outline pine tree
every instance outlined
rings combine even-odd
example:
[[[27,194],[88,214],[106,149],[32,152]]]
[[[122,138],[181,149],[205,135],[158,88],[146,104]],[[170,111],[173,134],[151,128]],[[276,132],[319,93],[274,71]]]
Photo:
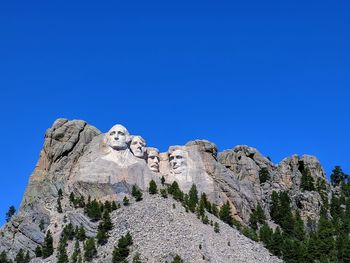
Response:
[[[307,169],[307,168],[303,170],[301,180],[300,189],[303,191],[315,191],[316,189],[314,184],[314,180],[309,169]]]
[[[23,250],[24,249],[20,249],[16,255],[15,259],[16,263],[24,263],[25,256]]]
[[[27,251],[24,259],[24,263],[29,263],[30,261],[30,256],[29,251]]]
[[[149,184],[149,193],[152,194],[157,194],[158,190],[157,191],[157,186],[154,180],[151,180]]]
[[[270,248],[269,248],[272,253],[277,256],[281,256],[282,254],[282,252],[283,238],[279,227],[278,226],[272,236],[271,241]]]
[[[7,255],[5,251],[2,251],[0,254],[0,263],[7,263],[8,262]]]
[[[219,233],[220,232],[220,228],[218,222],[215,222],[214,225],[214,231],[215,233]]]
[[[168,197],[167,192],[167,190],[165,189],[160,189],[160,193],[163,198],[167,198]]]
[[[112,201],[111,207],[112,211],[114,211],[118,209],[117,206],[116,202],[114,201]]]
[[[184,263],[184,262],[179,255],[176,255],[171,263]]]
[[[42,250],[41,246],[38,245],[35,250],[35,253],[36,257],[42,257]]]
[[[57,200],[57,211],[58,213],[62,213],[63,212],[61,204],[61,200],[59,197]]]
[[[340,184],[345,181],[346,176],[344,172],[342,170],[340,166],[335,166],[335,167],[332,171],[332,173],[330,177],[331,178],[331,182],[333,186],[336,186]]]
[[[294,224],[294,228],[293,235],[297,240],[302,241],[304,240],[305,236],[304,223],[302,219],[301,218],[300,213],[301,212],[297,211],[295,217]]]
[[[75,205],[76,202],[74,193],[72,192],[71,191],[69,199],[72,204]]]
[[[168,193],[172,195],[175,200],[179,201],[183,201],[184,197],[184,195],[182,191],[181,191],[177,182],[175,181],[170,185],[172,186],[168,187]]]
[[[136,185],[133,185],[132,190],[132,196],[135,197],[136,202],[137,201],[141,201],[142,199],[142,192],[138,189]]]
[[[50,231],[49,229],[44,240],[44,243],[42,248],[42,252],[43,258],[46,258],[53,254],[53,239]]]
[[[266,182],[268,179],[269,181],[270,176],[267,168],[265,167],[264,167],[260,169],[259,172],[259,178],[260,184],[262,184]]]
[[[198,204],[198,192],[195,184],[192,184],[191,188],[188,195],[188,207],[191,212],[195,212],[196,205]]]
[[[64,263],[68,262],[68,257],[66,249],[67,243],[67,237],[63,235],[62,234],[59,244],[57,254],[57,263]]]
[[[222,205],[221,209],[220,210],[219,215],[220,219],[231,226],[233,225],[233,219],[231,214],[230,205],[228,201],[227,200],[226,204]]]
[[[250,218],[249,223],[250,221],[250,226],[255,230],[259,229],[258,228],[258,224],[263,224],[265,222],[266,218],[264,211],[261,206],[262,205],[258,204],[256,210],[252,212]]]
[[[97,253],[95,242],[94,238],[91,238],[87,239],[84,245],[84,257],[85,261],[86,261],[90,262]]]
[[[318,230],[317,235],[317,245],[316,249],[318,250],[318,253],[324,257],[331,254],[331,252],[334,248],[333,228],[332,224],[330,220],[324,216],[321,215],[319,222]]]
[[[12,217],[16,212],[16,210],[14,206],[10,206],[7,213],[6,214],[6,222],[9,222]]]
[[[77,240],[82,241],[84,241],[86,238],[86,234],[85,229],[82,224],[81,224],[76,234],[76,236]]]
[[[106,231],[101,227],[100,228],[101,224],[100,224],[98,228],[98,231],[96,236],[97,242],[99,245],[103,245],[107,243],[109,235],[108,237],[108,235]]]
[[[73,263],[77,263],[80,255],[81,253],[79,242],[77,239],[74,246],[74,249],[73,253],[71,257],[71,262]]]
[[[123,202],[124,206],[128,206],[129,204],[129,200],[126,195],[125,197],[124,195]]]
[[[133,256],[133,260],[132,263],[142,263],[141,258],[139,253],[136,253],[134,257]]]
[[[267,248],[270,248],[272,239],[273,231],[266,223],[264,224],[263,224],[259,231],[259,239],[265,244]]]
[[[93,201],[89,202],[88,203],[86,209],[87,214],[91,220],[95,222],[100,220],[101,218],[101,210],[102,210],[99,203],[94,199]]]

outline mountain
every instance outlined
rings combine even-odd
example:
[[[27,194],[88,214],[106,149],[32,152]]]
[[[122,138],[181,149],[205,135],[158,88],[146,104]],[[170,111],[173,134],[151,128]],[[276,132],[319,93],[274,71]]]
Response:
[[[278,164],[273,163],[254,148],[243,145],[218,153],[215,144],[205,140],[193,140],[184,145],[171,146],[167,152],[160,153],[157,148],[146,146],[146,141],[140,136],[130,135],[127,129],[121,125],[114,125],[106,134],[81,120],[58,119],[46,132],[44,144],[37,163],[28,183],[18,214],[13,216],[1,229],[0,248],[10,260],[17,256],[17,262],[29,262],[28,258],[21,261],[19,251],[27,252],[31,262],[68,262],[77,248],[81,250],[80,254],[85,261],[100,262],[122,262],[127,255],[127,262],[135,262],[139,253],[142,262],[179,262],[180,258],[185,262],[281,262],[279,258],[275,257],[265,248],[263,242],[276,256],[282,256],[273,246],[273,237],[270,244],[257,236],[257,231],[265,228],[279,232],[281,227],[283,234],[296,237],[296,222],[289,230],[287,215],[297,222],[302,222],[302,232],[311,233],[322,218],[322,212],[336,196],[341,196],[341,189],[328,184],[323,168],[317,158],[309,155],[300,156],[294,155],[283,160]],[[48,232],[52,235],[53,254],[37,257],[38,249],[47,250]],[[84,255],[90,244],[98,240],[97,249],[91,257]],[[83,228],[89,241],[74,242],[77,238],[79,228]],[[119,247],[128,233],[132,238],[132,244]],[[157,189],[157,194],[152,194],[152,182]],[[121,256],[127,249],[129,253]],[[286,261],[285,251],[283,257]]]

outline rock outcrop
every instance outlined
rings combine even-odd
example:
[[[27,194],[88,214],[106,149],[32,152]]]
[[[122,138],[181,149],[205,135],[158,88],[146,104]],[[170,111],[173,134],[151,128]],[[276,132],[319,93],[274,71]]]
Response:
[[[171,146],[167,152],[161,153],[155,147],[147,147],[146,142],[142,137],[131,135],[123,125],[115,125],[106,133],[102,133],[97,129],[83,121],[59,119],[46,131],[44,144],[37,164],[30,178],[18,215],[14,216],[1,230],[0,243],[0,251],[5,250],[12,259],[20,249],[28,250],[33,258],[35,248],[43,243],[45,230],[51,229],[56,246],[61,230],[67,219],[74,224],[83,224],[88,235],[92,236],[96,234],[97,225],[85,217],[82,211],[76,211],[69,205],[69,194],[73,193],[87,200],[88,196],[103,201],[107,200],[121,202],[125,196],[130,196],[132,186],[136,184],[141,190],[146,191],[152,179],[159,185],[163,176],[167,185],[177,181],[181,189],[187,193],[194,183],[200,193],[206,193],[210,201],[220,206],[228,201],[233,215],[243,225],[248,223],[250,215],[260,203],[269,219],[272,191],[288,191],[294,209],[299,210],[304,220],[318,220],[323,200],[318,191],[301,191],[300,186],[302,173],[307,169],[315,182],[325,182],[325,194],[330,197],[332,190],[326,181],[325,173],[316,157],[305,155],[301,157],[295,155],[284,159],[278,164],[274,164],[254,148],[242,145],[219,153],[215,144],[205,140],[196,140],[180,146]],[[212,227],[201,224],[193,214],[187,214],[180,205],[175,209],[171,208],[172,199],[151,198],[147,197],[144,201],[115,212],[113,220],[116,227],[108,244],[99,251],[99,256],[96,262],[111,262],[110,253],[118,237],[128,230],[135,236],[135,243],[138,250],[148,262],[161,262],[167,259],[168,254],[180,254],[188,262],[278,262],[262,246],[242,236],[234,229],[220,222],[221,234],[214,233]],[[60,188],[63,192],[62,205],[64,213],[57,213],[57,199]],[[261,182],[261,170],[268,173],[267,179]],[[48,262],[55,262],[55,258],[51,258]],[[203,249],[197,249],[200,244]]]

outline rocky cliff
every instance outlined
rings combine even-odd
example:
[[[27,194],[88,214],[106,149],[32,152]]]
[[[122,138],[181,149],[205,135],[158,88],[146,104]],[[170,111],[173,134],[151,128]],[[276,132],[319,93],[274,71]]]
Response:
[[[45,259],[35,258],[35,249],[44,242],[45,234],[48,230],[53,234],[54,248],[58,245],[63,226],[70,222],[75,226],[83,225],[90,237],[96,235],[98,225],[85,216],[83,209],[73,209],[69,200],[69,195],[106,201],[121,203],[126,195],[132,201],[131,192],[134,184],[145,193],[153,179],[160,187],[163,177],[166,185],[170,185],[175,181],[186,194],[192,185],[196,185],[199,195],[205,193],[211,203],[219,207],[228,202],[232,215],[242,226],[248,225],[251,214],[256,210],[258,203],[262,207],[270,225],[277,225],[270,219],[271,197],[273,192],[287,191],[292,203],[292,208],[300,213],[303,220],[318,220],[325,200],[321,195],[331,196],[333,189],[327,182],[324,171],[316,157],[305,155],[301,157],[295,155],[284,159],[278,164],[273,163],[254,148],[242,145],[219,153],[214,143],[204,140],[189,141],[186,145],[171,146],[167,152],[160,153],[157,148],[147,147],[146,142],[141,136],[130,135],[127,129],[121,125],[115,125],[105,134],[83,121],[59,119],[46,131],[44,145],[35,168],[31,176],[18,214],[1,228],[0,251],[6,251],[8,257],[13,258],[21,248],[29,252],[33,262],[56,262],[55,255]],[[204,224],[193,213],[186,213],[185,208],[171,198],[151,197],[145,194],[144,200],[118,210],[111,214],[114,227],[106,244],[100,248],[94,262],[112,262],[111,253],[119,237],[129,231],[134,237],[133,251],[138,251],[145,262],[163,262],[171,259],[172,255],[178,254],[187,262],[279,262],[262,245],[247,238],[209,213],[208,219],[220,225],[221,233],[215,233],[210,225]],[[302,191],[300,187],[302,175],[306,172],[318,183],[324,183],[323,194],[319,191]],[[57,212],[57,199],[61,198],[62,213]]]

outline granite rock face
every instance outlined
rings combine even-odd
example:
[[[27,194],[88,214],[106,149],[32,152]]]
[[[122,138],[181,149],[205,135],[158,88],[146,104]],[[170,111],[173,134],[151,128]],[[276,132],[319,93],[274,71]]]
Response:
[[[83,121],[75,120],[57,119],[51,128],[46,131],[44,144],[36,166],[31,176],[18,214],[2,227],[0,238],[0,251],[5,250],[12,259],[19,249],[29,250],[32,256],[37,245],[42,244],[46,231],[50,230],[53,234],[55,245],[57,245],[62,228],[67,220],[75,225],[83,224],[89,236],[95,236],[98,226],[86,218],[82,211],[72,209],[69,203],[69,194],[73,192],[77,196],[84,197],[86,201],[88,196],[103,201],[107,200],[120,202],[126,196],[130,195],[132,186],[136,184],[141,190],[147,191],[151,179],[159,185],[162,176],[167,184],[177,181],[181,189],[186,193],[194,183],[200,193],[206,193],[209,200],[219,206],[228,201],[235,219],[247,225],[251,213],[259,203],[263,207],[268,218],[272,191],[287,191],[292,201],[293,208],[299,210],[303,219],[318,220],[321,206],[323,202],[319,193],[315,191],[300,191],[301,174],[307,169],[316,182],[325,182],[325,192],[329,197],[333,191],[326,181],[325,173],[316,157],[305,155],[301,157],[294,155],[283,160],[278,164],[274,164],[260,153],[257,149],[243,145],[219,153],[215,144],[205,140],[190,141],[186,145],[170,146],[167,152],[161,152],[156,148],[147,146],[146,141],[140,136],[130,135],[128,130],[122,125],[115,125],[105,134]],[[233,229],[220,222],[220,227],[224,229],[220,234],[221,238],[199,221],[190,219],[196,215],[190,215],[179,209],[171,210],[170,201],[146,197],[145,201],[130,208],[116,211],[114,221],[117,226],[105,250],[98,251],[101,256],[96,262],[109,262],[108,255],[118,237],[128,229],[134,235],[138,248],[149,262],[165,261],[169,253],[179,253],[188,262],[278,262],[262,246],[241,236]],[[59,188],[63,191],[62,206],[64,213],[57,213],[57,200]],[[260,174],[262,170],[268,171],[268,179],[264,182],[260,182]],[[153,227],[147,227],[147,236],[143,235],[140,230],[145,222]],[[230,240],[231,247],[226,247],[222,240]],[[199,243],[204,247],[202,251],[197,250]],[[49,258],[47,262],[55,262],[56,258]],[[154,235],[155,239],[149,242],[148,237]],[[172,251],[169,247],[176,247],[179,251]],[[183,248],[178,244],[182,242],[187,245]],[[39,229],[39,224],[43,224],[44,229]],[[186,253],[185,248],[191,248]],[[242,253],[245,248],[248,253]]]

